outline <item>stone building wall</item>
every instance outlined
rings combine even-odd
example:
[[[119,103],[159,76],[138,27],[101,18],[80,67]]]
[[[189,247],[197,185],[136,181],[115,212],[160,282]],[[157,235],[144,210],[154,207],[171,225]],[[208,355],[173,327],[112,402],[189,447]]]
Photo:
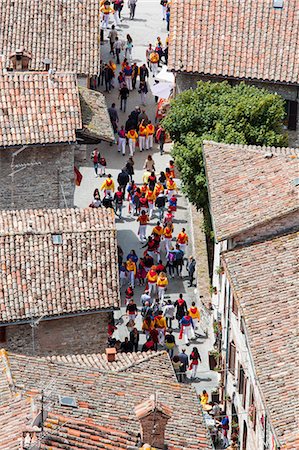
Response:
[[[107,341],[107,329],[108,323],[113,313],[105,312],[100,312],[95,314],[90,314],[66,318],[63,318],[41,321],[34,331],[35,355],[64,355],[72,353],[104,353]],[[6,342],[1,342],[2,347],[14,352],[33,355],[32,332],[32,327],[28,324],[6,326],[5,337]]]
[[[20,148],[0,148],[0,209],[52,208],[73,207],[74,185],[74,145],[38,146],[24,146],[23,150],[16,154]]]
[[[296,101],[297,103],[297,127],[296,132],[289,132],[289,146],[299,147],[299,86],[286,85],[282,85],[273,83],[261,82],[250,81],[244,80],[244,82],[248,84],[253,85],[259,88],[264,88],[268,90],[273,93],[276,93],[282,96],[285,100]],[[220,82],[226,79],[219,77],[213,77],[203,76],[195,74],[176,73],[176,95],[190,88],[195,89],[198,81],[211,81]],[[234,83],[238,83],[240,81],[235,79],[231,79],[230,82]]]

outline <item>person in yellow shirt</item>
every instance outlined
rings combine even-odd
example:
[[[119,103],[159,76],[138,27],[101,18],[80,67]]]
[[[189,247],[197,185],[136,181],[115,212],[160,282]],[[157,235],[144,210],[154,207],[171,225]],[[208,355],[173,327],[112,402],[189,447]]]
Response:
[[[172,196],[173,196],[175,192],[175,190],[177,194],[178,192],[177,186],[171,175],[167,181],[167,192],[168,202]]]
[[[112,196],[115,189],[114,181],[113,180],[111,174],[108,174],[107,178],[103,183],[100,189],[105,191],[105,195],[109,195]]]
[[[153,213],[154,205],[156,197],[154,191],[152,191],[149,189],[148,188],[146,195],[146,197],[148,201],[149,209],[149,217],[151,220]]]
[[[148,184],[145,182],[144,182],[140,189],[141,193],[147,194],[148,190]]]
[[[188,236],[185,231],[185,228],[182,228],[182,231],[178,234],[177,238],[177,242],[179,245],[181,250],[185,253],[186,251],[186,247],[188,244]]]
[[[154,325],[158,332],[158,340],[160,345],[164,345],[165,341],[165,335],[167,326],[165,317],[163,316],[161,311],[159,311],[159,313],[154,319]]]
[[[110,6],[110,2],[106,0],[102,6],[100,7],[100,11],[102,15],[102,28],[104,29],[106,28],[107,30],[109,23],[109,15],[112,13],[114,13],[114,9]]]
[[[163,233],[163,228],[158,220],[156,227],[155,225],[152,230],[152,234],[155,234],[161,237],[162,237]]]
[[[138,135],[135,129],[131,129],[133,130],[129,130],[126,134],[127,140],[128,138],[130,156],[134,157],[136,143],[138,136]]]
[[[147,128],[144,124],[144,120],[142,120],[139,126],[139,148],[141,153],[146,147],[145,146],[147,134]]]
[[[137,270],[135,262],[134,263],[133,258],[129,258],[126,263],[126,269],[129,275],[130,282],[132,286],[133,290],[134,288],[135,278]]]
[[[155,128],[153,124],[149,121],[148,125],[147,126],[147,131],[146,144],[146,148],[147,150],[152,148],[153,146],[153,137],[155,130]]]
[[[205,405],[207,404],[209,399],[208,394],[205,389],[204,391],[203,389],[203,392],[201,396],[200,397],[200,401],[201,405]]]
[[[155,51],[153,51],[150,55],[150,59],[151,67],[154,79],[157,74],[158,72],[158,68],[159,58],[160,60],[159,54]]]
[[[151,294],[155,295],[158,276],[158,275],[156,271],[156,267],[154,266],[152,266],[148,273],[146,277],[148,282],[149,294],[151,297]]]
[[[155,186],[155,190],[154,191],[157,198],[159,194],[164,192],[164,188],[161,182],[158,181]]]
[[[160,272],[160,273],[157,280],[157,286],[159,299],[163,304],[164,299],[165,291],[168,284],[168,280],[166,275],[164,272]]]
[[[194,330],[198,329],[197,328],[198,323],[200,319],[200,313],[197,307],[196,306],[195,302],[193,301],[191,306],[188,311],[189,312],[189,316],[192,318],[194,327]]]

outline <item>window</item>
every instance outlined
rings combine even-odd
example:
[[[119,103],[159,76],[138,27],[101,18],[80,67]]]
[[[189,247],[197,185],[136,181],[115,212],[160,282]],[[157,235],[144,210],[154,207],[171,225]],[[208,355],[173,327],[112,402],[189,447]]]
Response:
[[[244,318],[242,317],[241,316],[240,323],[240,330],[243,335],[245,332],[244,322]]]
[[[58,234],[53,234],[52,237],[52,241],[54,245],[57,245],[62,244],[62,235]]]
[[[249,417],[252,423],[254,431],[256,430],[256,409],[254,395],[253,391],[253,387],[252,384],[250,388],[249,405]]]
[[[245,410],[246,408],[246,402],[247,386],[247,380],[248,382],[247,378],[244,378],[244,383],[243,394],[242,405]]]
[[[298,106],[297,101],[286,100],[286,112],[287,114],[285,122],[286,125],[289,130],[296,130],[297,128],[297,122]]]
[[[234,296],[232,296],[232,311],[237,317],[238,315],[238,305]]]
[[[235,371],[236,353],[236,347],[233,341],[229,344],[229,371],[234,375],[235,375]]]
[[[0,343],[6,343],[6,327],[0,327]]]
[[[238,386],[238,390],[239,394],[243,394],[244,392],[244,381],[245,379],[244,374],[244,370],[241,364],[239,362],[238,369],[238,382],[239,380]]]

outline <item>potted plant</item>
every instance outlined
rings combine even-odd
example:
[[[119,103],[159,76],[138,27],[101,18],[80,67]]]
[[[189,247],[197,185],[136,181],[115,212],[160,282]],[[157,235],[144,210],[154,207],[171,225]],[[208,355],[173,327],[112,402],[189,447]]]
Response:
[[[224,269],[223,266],[218,266],[216,269],[216,273],[219,275],[223,274],[224,273]]]
[[[220,401],[220,395],[218,389],[217,389],[211,392],[211,400],[213,403],[217,403],[217,405]]]

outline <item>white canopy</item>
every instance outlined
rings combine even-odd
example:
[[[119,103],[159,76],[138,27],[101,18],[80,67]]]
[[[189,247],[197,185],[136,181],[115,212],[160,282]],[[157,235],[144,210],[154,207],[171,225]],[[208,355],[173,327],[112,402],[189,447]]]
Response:
[[[174,86],[173,85],[172,83],[162,82],[156,84],[151,86],[151,90],[153,95],[157,96],[160,98],[164,99],[168,99]]]
[[[166,67],[165,64],[162,68],[162,69],[158,74],[155,79],[160,82],[165,82],[172,83],[174,86],[175,81],[175,78],[173,73],[168,71],[167,65]]]

